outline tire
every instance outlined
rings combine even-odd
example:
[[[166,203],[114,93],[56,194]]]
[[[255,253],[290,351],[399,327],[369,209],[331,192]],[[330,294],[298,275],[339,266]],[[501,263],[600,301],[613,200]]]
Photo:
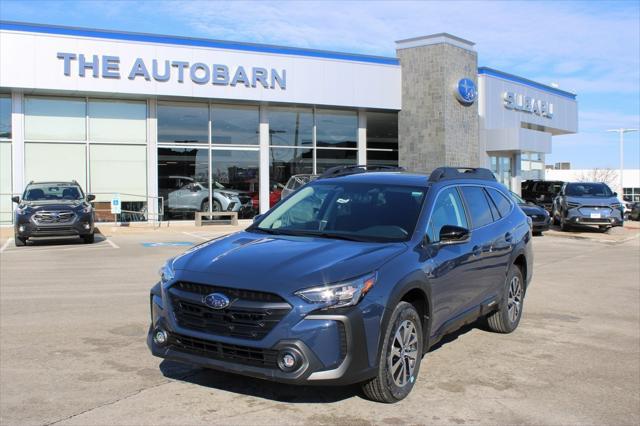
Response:
[[[212,207],[212,211],[217,212],[222,211],[222,207],[220,202],[218,200],[214,200],[213,203]],[[206,200],[202,202],[201,211],[203,212],[208,212],[209,210],[209,202],[210,201]]]
[[[565,232],[569,232],[571,229],[570,225],[566,223],[564,219],[561,218],[560,221],[560,227],[561,231]]]
[[[394,310],[384,334],[377,376],[362,385],[363,392],[368,399],[379,402],[388,403],[395,403],[405,398],[411,391],[418,375],[422,357],[423,340],[422,327],[420,316],[414,306],[406,302],[400,302]],[[403,331],[408,331],[408,343],[401,337],[405,335]],[[406,374],[408,367],[410,372]],[[413,371],[410,370],[412,364]]]
[[[543,235],[542,231],[534,231],[532,232],[533,236],[541,236]]]
[[[14,241],[16,247],[21,247],[26,245],[26,242],[27,240],[28,239],[17,236],[15,236]]]
[[[494,312],[487,317],[488,326],[491,331],[499,333],[512,333],[517,327],[521,318],[523,307],[525,292],[524,282],[521,270],[518,266],[512,265],[507,276],[504,287],[503,301],[500,306],[499,310]]]
[[[85,244],[90,244],[94,243],[95,239],[95,233],[91,233],[93,234],[87,235],[82,237]]]
[[[609,226],[605,225],[600,225],[599,227],[599,231],[603,233],[609,232],[607,231],[611,228]]]
[[[558,217],[559,215],[558,213],[554,211],[552,215],[552,217],[553,225],[558,226],[560,225],[560,221]]]

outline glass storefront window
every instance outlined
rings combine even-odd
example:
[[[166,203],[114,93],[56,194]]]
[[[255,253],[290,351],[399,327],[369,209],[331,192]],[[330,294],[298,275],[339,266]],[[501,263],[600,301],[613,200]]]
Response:
[[[7,141],[0,142],[0,223],[12,223],[12,213],[14,206],[11,200],[12,188],[12,147],[11,143]]]
[[[214,203],[218,203],[218,207],[226,211],[238,211],[240,218],[249,218],[255,216],[259,210],[259,152],[251,150],[223,150],[213,149],[212,154],[212,171],[214,198]],[[270,195],[279,200],[280,190],[270,187]]]
[[[158,195],[164,199],[164,220],[173,219],[194,219],[195,211],[209,211],[209,191],[208,187],[209,173],[209,149],[173,148],[158,148]]]
[[[378,165],[398,167],[398,157],[398,150],[389,151],[385,151],[367,150],[367,165]]]
[[[87,191],[86,168],[86,144],[42,143],[33,143],[27,142],[25,145],[25,181],[68,181],[75,180]]]
[[[288,108],[274,107],[269,109],[269,133],[270,145],[283,146],[312,146],[313,142],[313,111],[309,108]]]
[[[536,152],[523,152],[521,156],[521,172],[523,180],[536,179],[543,179],[544,175],[544,170],[545,166],[544,161],[544,154]]]
[[[367,149],[389,149],[398,150],[398,114],[395,112],[391,113],[371,112],[367,112]]]
[[[640,187],[635,187],[637,188],[624,188],[623,191],[623,198],[626,200],[624,201],[640,202]]]
[[[357,148],[358,118],[356,111],[326,110],[318,109],[316,112],[316,135],[318,147],[332,147]]]
[[[0,95],[0,139],[11,139],[12,134],[11,131],[11,97],[8,95]]]
[[[272,185],[277,184],[284,186],[292,175],[301,174],[312,174],[313,170],[313,153],[312,149],[300,148],[270,148],[270,177]]]
[[[491,162],[491,170],[496,177],[497,181],[501,183],[507,187],[507,188],[511,189],[511,180],[512,176],[511,159],[510,157],[497,156],[493,156],[490,158]]]
[[[208,104],[172,103],[159,102],[157,109],[157,120],[158,142],[177,143],[208,143],[209,136],[208,133],[209,119]]]
[[[250,145],[257,145],[259,141],[259,107],[249,106],[221,105],[212,105],[211,112],[212,140],[212,144],[227,144]]]
[[[86,140],[86,128],[85,124],[86,114],[86,104],[84,99],[60,98],[25,97],[25,140],[49,140],[72,141],[82,141]]]
[[[146,143],[146,102],[140,102],[112,100],[89,100],[89,128],[90,140],[93,142],[111,142],[139,144]]]
[[[340,150],[318,149],[317,152],[317,173],[319,174],[332,167],[346,165],[357,165],[357,151],[353,150]]]

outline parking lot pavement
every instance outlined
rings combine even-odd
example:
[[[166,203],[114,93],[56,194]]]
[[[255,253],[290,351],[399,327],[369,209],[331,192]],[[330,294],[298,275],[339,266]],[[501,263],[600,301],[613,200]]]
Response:
[[[547,236],[534,239],[535,260],[534,281],[527,295],[523,319],[518,330],[510,335],[491,334],[474,325],[463,329],[432,350],[424,360],[416,387],[407,400],[390,406],[363,400],[357,387],[339,388],[295,387],[182,366],[151,357],[144,342],[149,320],[148,290],[156,279],[156,271],[165,259],[187,248],[173,243],[195,244],[226,231],[216,227],[143,232],[106,230],[96,245],[46,243],[17,249],[10,241],[0,255],[0,424],[292,424],[479,424],[568,424],[639,424],[640,418],[640,247],[638,238],[616,244]]]

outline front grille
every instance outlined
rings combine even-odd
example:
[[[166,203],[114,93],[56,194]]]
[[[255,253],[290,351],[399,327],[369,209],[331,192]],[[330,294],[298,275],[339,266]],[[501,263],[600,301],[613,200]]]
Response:
[[[579,212],[583,215],[588,215],[591,213],[598,213],[604,216],[607,216],[611,214],[612,210],[612,209],[608,207],[596,206],[582,206],[579,208]]]
[[[72,222],[75,217],[75,213],[70,211],[40,211],[33,214],[34,221],[37,225],[58,224],[64,223],[68,223]]]
[[[268,368],[277,368],[277,350],[254,348],[249,347],[199,339],[192,337],[182,335],[172,334],[169,342],[171,346],[180,351],[192,353],[214,359],[246,365]]]
[[[79,233],[71,226],[36,226],[32,231],[32,235],[44,235],[42,236],[53,234],[60,235],[64,234],[65,235],[76,235]]]
[[[181,327],[206,333],[257,340],[265,337],[291,310],[291,305],[275,294],[190,283],[180,282],[173,286],[169,292],[176,320]],[[216,292],[223,293],[231,299],[231,303],[227,308],[215,310],[204,304],[202,300],[204,296]]]

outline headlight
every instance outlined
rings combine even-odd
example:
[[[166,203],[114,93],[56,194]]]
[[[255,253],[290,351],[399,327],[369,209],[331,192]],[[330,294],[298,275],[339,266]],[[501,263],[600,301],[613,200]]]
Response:
[[[81,213],[90,213],[92,209],[92,206],[89,204],[85,206],[81,205],[79,209]]]
[[[160,268],[158,272],[160,276],[160,281],[162,285],[164,285],[172,281],[175,277],[175,272],[173,268],[173,258],[167,261],[164,266]]]
[[[362,277],[340,283],[323,286],[314,287],[296,292],[295,294],[310,303],[326,304],[325,308],[335,308],[356,305],[373,286],[377,278],[377,274],[373,273]]]
[[[622,207],[622,204],[620,203],[612,203],[610,207],[614,209],[618,209]]]
[[[18,205],[17,209],[16,207],[16,212],[17,214],[22,215],[29,212],[29,207],[26,205]]]
[[[576,208],[580,207],[580,205],[579,203],[571,202],[567,202],[567,207],[571,209],[572,208]]]
[[[220,194],[226,198],[231,199],[237,196],[235,195],[237,194],[226,192],[220,191],[219,194]]]

